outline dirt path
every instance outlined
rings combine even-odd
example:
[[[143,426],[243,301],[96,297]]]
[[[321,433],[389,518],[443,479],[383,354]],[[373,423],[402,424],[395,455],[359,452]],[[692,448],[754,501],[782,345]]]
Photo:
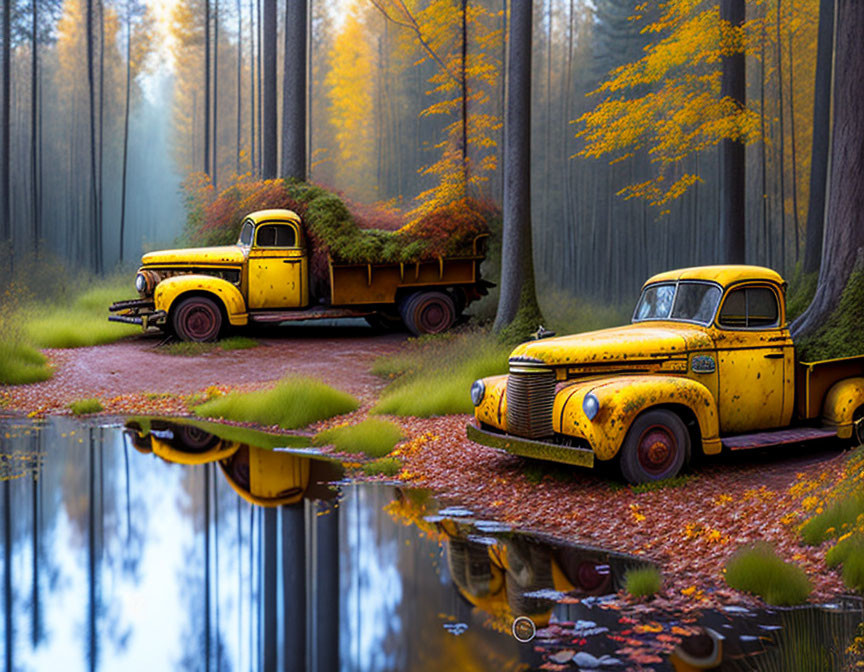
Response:
[[[25,386],[0,386],[0,414],[47,414],[68,413],[68,404],[77,399],[98,397],[108,413],[120,414],[132,412],[186,413],[184,398],[214,386],[225,388],[259,387],[289,374],[315,377],[368,402],[384,384],[368,371],[375,357],[395,351],[406,338],[406,334],[378,334],[365,327],[311,327],[301,326],[256,337],[261,346],[252,349],[229,351],[216,350],[196,356],[169,355],[159,349],[160,338],[142,336],[113,344],[93,347],[44,351],[55,368],[55,374],[49,381]]]

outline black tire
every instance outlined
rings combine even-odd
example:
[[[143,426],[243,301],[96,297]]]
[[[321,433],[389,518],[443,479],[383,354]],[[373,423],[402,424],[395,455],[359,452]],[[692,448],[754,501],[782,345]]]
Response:
[[[444,292],[430,291],[416,293],[408,297],[403,303],[400,310],[403,322],[408,330],[415,336],[445,332],[452,326],[456,318],[456,310],[452,299]]]
[[[653,409],[645,412],[636,419],[628,430],[621,451],[620,467],[623,476],[629,483],[634,484],[671,478],[677,475],[685,465],[690,451],[690,438],[689,433],[682,419],[672,411],[661,409]]]
[[[178,441],[178,448],[191,453],[200,453],[205,452],[215,446],[220,442],[220,438],[200,428],[190,425],[180,425],[176,427],[175,436]]]
[[[198,296],[194,296],[181,300],[173,312],[172,319],[172,328],[177,337],[184,341],[207,342],[216,340],[221,332],[223,320],[221,311],[215,302],[209,298]]]

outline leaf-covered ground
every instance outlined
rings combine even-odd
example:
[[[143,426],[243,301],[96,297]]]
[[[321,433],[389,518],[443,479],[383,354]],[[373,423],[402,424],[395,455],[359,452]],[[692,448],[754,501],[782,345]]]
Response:
[[[671,487],[637,494],[611,475],[527,461],[467,441],[464,428],[470,416],[457,415],[425,419],[394,418],[407,438],[393,451],[404,463],[399,477],[410,484],[433,489],[444,502],[467,506],[481,515],[534,530],[563,535],[583,543],[647,557],[658,563],[664,573],[664,590],[650,606],[686,609],[756,601],[726,587],[721,571],[726,559],[740,545],[763,540],[773,544],[781,557],[802,566],[814,584],[813,600],[829,599],[844,591],[838,572],[825,568],[825,548],[802,546],[797,525],[818,506],[820,492],[838,480],[843,466],[842,448],[828,444],[813,450],[780,448],[776,453],[742,454],[697,465],[689,479]],[[258,348],[177,358],[154,351],[155,341],[143,339],[90,348],[45,351],[57,371],[51,380],[31,385],[0,388],[0,414],[21,415],[69,414],[68,403],[83,398],[99,398],[107,415],[143,414],[188,415],[193,404],[233,389],[257,389],[288,374],[312,375],[361,399],[361,407],[352,413],[315,424],[311,431],[348,422],[355,423],[366,417],[383,389],[383,382],[369,372],[373,357],[397,350],[405,336],[374,336],[371,331],[358,329],[334,332],[325,338],[302,336],[263,340]]]

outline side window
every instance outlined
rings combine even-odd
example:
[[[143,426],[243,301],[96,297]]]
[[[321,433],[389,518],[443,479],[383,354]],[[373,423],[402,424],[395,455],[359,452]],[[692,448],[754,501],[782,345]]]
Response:
[[[294,228],[286,224],[268,224],[259,226],[256,239],[257,247],[296,247],[296,236]]]
[[[718,317],[718,325],[727,328],[771,328],[779,325],[779,308],[776,295],[772,290],[766,287],[748,287],[734,290],[728,294]]]

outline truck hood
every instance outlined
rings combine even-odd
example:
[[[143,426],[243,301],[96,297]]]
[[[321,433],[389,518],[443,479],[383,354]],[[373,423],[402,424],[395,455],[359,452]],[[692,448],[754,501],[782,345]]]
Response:
[[[210,264],[214,265],[229,264],[234,265],[243,263],[245,256],[244,249],[235,245],[225,246],[164,250],[147,253],[142,258],[142,265],[175,264]]]
[[[567,366],[591,364],[610,364],[615,362],[640,361],[660,361],[685,355],[689,350],[701,350],[713,347],[713,341],[703,328],[685,323],[659,321],[648,323],[642,323],[561,337],[526,342],[517,347],[511,354],[511,358],[526,357],[541,361],[552,366]]]

